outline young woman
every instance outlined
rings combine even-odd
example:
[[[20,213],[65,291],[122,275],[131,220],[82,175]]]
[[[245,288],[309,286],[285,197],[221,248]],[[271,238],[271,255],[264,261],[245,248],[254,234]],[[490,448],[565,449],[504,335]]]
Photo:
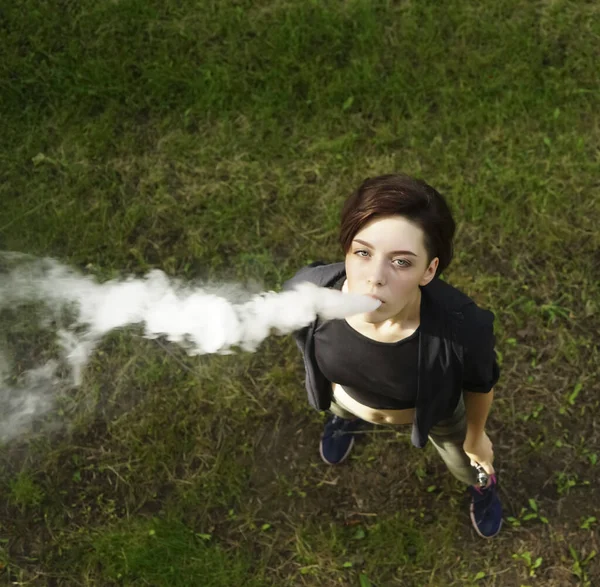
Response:
[[[309,281],[320,286],[371,296],[382,302],[376,310],[342,320],[319,320],[294,334],[303,356],[309,402],[315,409],[331,411],[320,442],[320,457],[331,466],[345,460],[354,445],[354,433],[365,422],[393,426],[412,425],[411,443],[421,449],[430,440],[454,476],[466,484],[471,495],[470,517],[477,534],[488,539],[500,532],[503,511],[498,497],[492,444],[484,430],[499,373],[494,347],[493,314],[478,307],[469,297],[438,278],[452,260],[455,224],[444,198],[427,183],[401,174],[368,178],[347,200],[342,210],[340,240],[346,261],[332,264],[315,263],[304,268],[283,286],[291,290],[298,282]],[[487,474],[487,484],[479,484],[476,466]]]

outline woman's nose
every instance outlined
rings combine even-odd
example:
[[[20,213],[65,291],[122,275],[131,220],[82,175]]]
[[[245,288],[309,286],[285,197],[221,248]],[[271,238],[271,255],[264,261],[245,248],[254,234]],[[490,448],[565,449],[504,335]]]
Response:
[[[369,279],[368,280],[370,284],[379,285],[384,285],[385,281],[384,269],[380,264],[374,265],[372,267]]]

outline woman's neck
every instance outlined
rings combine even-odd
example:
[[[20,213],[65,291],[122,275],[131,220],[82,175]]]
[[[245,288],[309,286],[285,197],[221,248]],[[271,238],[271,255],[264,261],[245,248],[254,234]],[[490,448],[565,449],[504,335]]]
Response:
[[[419,287],[412,298],[397,314],[378,323],[368,322],[364,321],[358,315],[346,320],[366,330],[370,330],[374,332],[397,332],[414,331],[420,325],[421,290]],[[348,292],[347,280],[342,285],[342,291]]]
[[[395,315],[378,323],[373,323],[372,326],[375,330],[394,330],[403,331],[416,329],[420,322],[421,291],[418,289],[413,298]]]

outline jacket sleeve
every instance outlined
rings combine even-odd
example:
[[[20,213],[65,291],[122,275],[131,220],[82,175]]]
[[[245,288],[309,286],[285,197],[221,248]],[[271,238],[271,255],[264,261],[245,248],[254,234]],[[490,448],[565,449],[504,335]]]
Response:
[[[491,311],[484,310],[472,304],[465,313],[467,327],[464,336],[464,354],[463,387],[465,391],[488,393],[498,381],[500,375],[500,371],[495,350],[495,337],[493,327],[495,317]]]
[[[305,370],[305,385],[310,405],[317,410],[326,410],[329,408],[331,401],[330,387],[325,378],[318,367],[314,354],[314,348],[313,337],[315,324],[314,322],[293,332],[292,335],[298,348],[301,353]],[[288,291],[294,288],[296,284],[306,281],[315,282],[312,269],[311,268],[326,264],[319,261],[301,269],[290,279],[285,282],[282,286],[283,291]],[[309,275],[313,279],[306,279]]]
[[[311,268],[325,264],[321,261],[317,261],[298,270],[294,276],[287,280],[282,285],[282,291],[288,291],[293,290],[296,285],[305,281],[312,281],[306,277],[311,274]],[[305,326],[293,332],[292,335],[303,355],[306,344],[310,324]]]
[[[308,280],[306,278],[308,274],[312,273],[311,269],[318,266],[324,265],[325,263],[321,261],[316,261],[307,266],[303,267],[291,278],[283,283],[282,288],[283,291],[287,291],[291,290],[299,283],[301,283]]]

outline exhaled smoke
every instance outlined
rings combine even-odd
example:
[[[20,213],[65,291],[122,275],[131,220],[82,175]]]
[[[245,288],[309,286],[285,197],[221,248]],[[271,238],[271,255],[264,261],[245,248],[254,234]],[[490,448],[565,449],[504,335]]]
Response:
[[[309,283],[302,283],[294,290],[281,293],[269,292],[247,295],[248,299],[235,301],[215,289],[199,288],[168,277],[161,271],[153,271],[143,278],[131,278],[100,283],[50,259],[37,259],[13,253],[0,253],[0,312],[42,303],[46,313],[43,317],[47,326],[63,322],[63,327],[56,327],[55,335],[65,363],[69,365],[75,386],[80,383],[85,366],[96,346],[105,334],[114,329],[139,324],[144,327],[144,336],[154,339],[161,336],[184,347],[189,354],[229,353],[236,348],[253,352],[270,333],[286,334],[308,325],[318,315],[326,319],[342,318],[376,309],[380,303],[370,298],[318,287]],[[49,365],[20,376],[21,387],[8,383],[7,360],[0,356],[0,442],[10,436],[5,430],[20,429],[24,421],[47,410],[50,403],[47,395],[41,392],[43,380],[50,386],[55,366]],[[18,427],[9,426],[5,414],[13,422],[21,422]],[[71,316],[66,326],[64,315]]]

